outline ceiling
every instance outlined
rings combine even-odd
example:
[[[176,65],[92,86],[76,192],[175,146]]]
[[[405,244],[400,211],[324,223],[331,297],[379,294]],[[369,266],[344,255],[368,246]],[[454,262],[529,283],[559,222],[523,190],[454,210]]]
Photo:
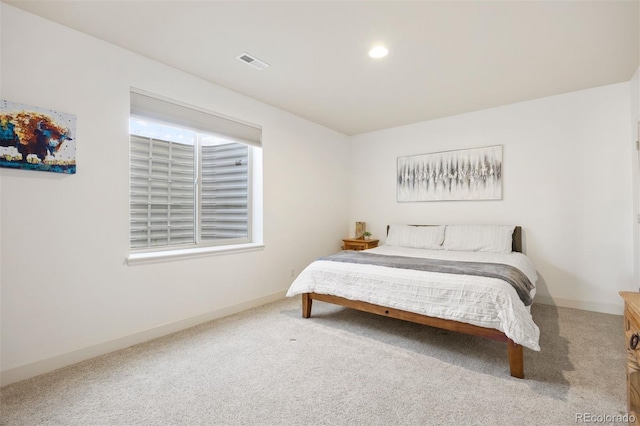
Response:
[[[391,127],[629,80],[638,66],[640,10],[638,1],[424,1],[420,2],[308,1],[9,1],[5,2],[280,108],[349,135]],[[234,58],[244,51],[271,65],[261,72]],[[374,60],[366,54],[375,43],[384,43],[390,51],[386,58]]]

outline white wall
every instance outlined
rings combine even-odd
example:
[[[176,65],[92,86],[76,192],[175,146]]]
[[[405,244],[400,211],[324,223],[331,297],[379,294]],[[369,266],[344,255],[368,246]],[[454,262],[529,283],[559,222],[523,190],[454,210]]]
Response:
[[[283,296],[291,281],[290,269],[300,270],[315,258],[337,250],[342,237],[348,233],[346,206],[348,202],[348,139],[343,135],[267,105],[27,13],[0,2],[2,53],[1,76],[2,99],[77,114],[77,174],[72,176],[49,173],[1,169],[1,227],[2,340],[1,366],[4,384],[187,325]],[[131,86],[263,126],[264,208],[264,250],[128,267],[128,134],[129,90]]]
[[[449,224],[468,223],[491,224],[515,224],[523,226],[526,252],[536,265],[540,276],[536,301],[605,312],[621,313],[622,303],[617,291],[636,289],[633,277],[633,229],[632,176],[629,157],[632,153],[629,128],[630,106],[630,83],[622,83],[360,135],[352,137],[352,177],[351,222],[365,221],[376,237],[383,239],[387,223]],[[504,177],[503,200],[406,203],[396,203],[396,157],[493,145],[503,145]]]
[[[634,74],[630,81],[631,115],[630,119],[631,129],[631,146],[630,165],[632,172],[632,192],[631,196],[633,201],[633,218],[632,218],[634,253],[633,259],[634,269],[634,279],[636,289],[640,287],[640,222],[637,221],[640,216],[640,153],[636,147],[636,142],[639,138],[638,131],[638,127],[640,123],[640,66]]]

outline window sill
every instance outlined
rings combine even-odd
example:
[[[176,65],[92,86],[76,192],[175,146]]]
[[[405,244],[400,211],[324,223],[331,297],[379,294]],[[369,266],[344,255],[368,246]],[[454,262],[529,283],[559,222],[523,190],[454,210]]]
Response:
[[[238,253],[261,250],[264,248],[264,244],[254,243],[239,244],[223,246],[203,247],[194,248],[169,250],[157,252],[135,253],[131,253],[126,260],[129,266],[141,264],[157,263],[164,262],[173,261],[181,259],[194,258],[206,256]]]

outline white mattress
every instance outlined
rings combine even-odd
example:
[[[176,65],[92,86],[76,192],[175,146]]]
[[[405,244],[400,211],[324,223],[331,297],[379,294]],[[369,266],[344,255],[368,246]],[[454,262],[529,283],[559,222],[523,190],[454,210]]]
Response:
[[[506,282],[496,278],[429,272],[362,264],[356,264],[328,261],[316,261],[303,270],[286,293],[288,297],[311,292],[332,295],[440,318],[453,320],[502,331],[513,341],[533,350],[539,351],[539,329],[533,321],[529,310],[519,298],[514,288]],[[466,252],[404,248],[385,245],[366,251],[379,254],[508,264],[520,269],[534,285],[537,280],[536,268],[525,255],[516,252],[505,254],[500,253]],[[535,295],[535,287],[531,293]]]

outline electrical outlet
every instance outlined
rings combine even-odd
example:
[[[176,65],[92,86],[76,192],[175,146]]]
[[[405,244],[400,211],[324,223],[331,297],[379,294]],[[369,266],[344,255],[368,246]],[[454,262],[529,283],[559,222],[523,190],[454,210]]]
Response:
[[[292,268],[290,270],[290,276],[292,279],[295,275],[295,270],[296,269]]]

